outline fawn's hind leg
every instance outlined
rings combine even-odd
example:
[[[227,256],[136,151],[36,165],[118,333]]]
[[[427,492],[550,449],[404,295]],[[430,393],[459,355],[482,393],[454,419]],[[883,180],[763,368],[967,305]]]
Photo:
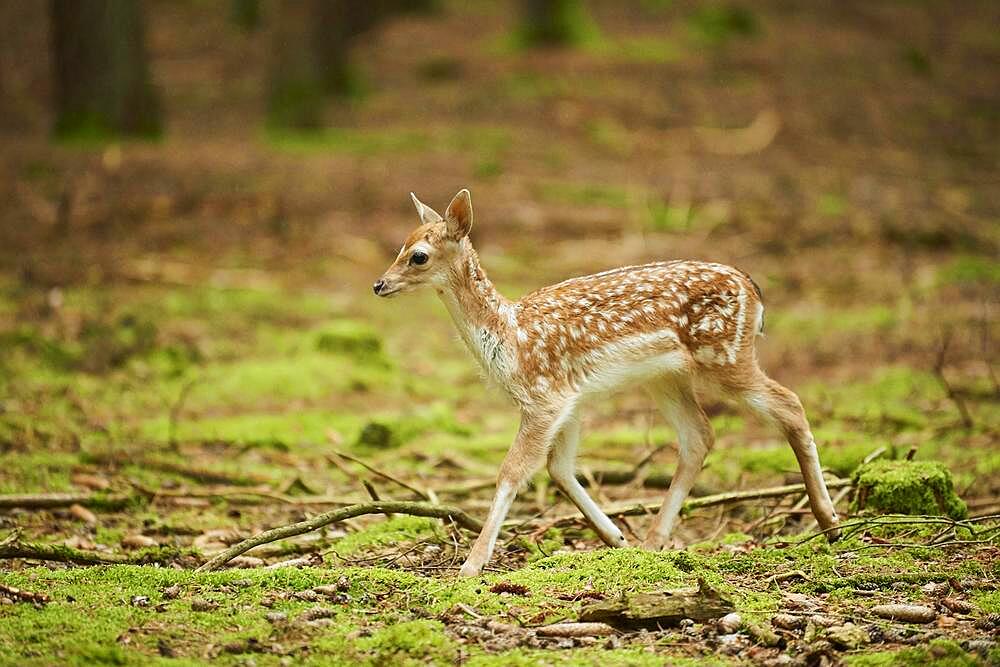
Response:
[[[702,467],[705,457],[714,443],[714,434],[708,419],[698,402],[689,376],[666,380],[650,385],[650,392],[664,416],[676,429],[679,447],[677,468],[659,513],[644,541],[644,548],[655,550],[662,549],[670,537],[678,519],[680,511]]]
[[[739,392],[743,400],[753,411],[767,419],[778,424],[794,452],[804,480],[812,512],[821,528],[827,530],[837,526],[838,518],[823,477],[816,445],[800,400],[795,393],[768,377],[760,371],[752,386]],[[839,536],[838,531],[832,531],[827,534],[831,541]]]
[[[594,501],[576,478],[575,473],[575,460],[580,432],[579,414],[575,413],[568,418],[559,434],[554,440],[548,456],[548,470],[553,481],[560,489],[580,510],[607,546],[618,547],[628,546],[620,529],[604,513]]]

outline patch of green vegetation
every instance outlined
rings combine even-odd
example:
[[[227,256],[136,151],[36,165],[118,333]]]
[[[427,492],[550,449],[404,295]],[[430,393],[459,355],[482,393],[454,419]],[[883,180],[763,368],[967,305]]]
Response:
[[[457,422],[450,408],[445,403],[438,403],[425,408],[418,408],[411,413],[369,422],[360,430],[357,441],[358,446],[384,448],[402,445],[426,433],[459,435],[464,437],[471,434],[471,429]]]
[[[482,155],[476,161],[473,167],[473,174],[475,178],[482,180],[492,180],[503,174],[504,170],[503,164],[496,156],[490,155]]]
[[[363,416],[339,411],[315,410],[260,412],[219,417],[200,417],[195,420],[183,420],[176,426],[176,439],[181,442],[217,441],[233,443],[271,445],[278,443],[297,446],[297,452],[302,453],[302,445],[317,444],[324,447],[328,432],[351,433],[361,428]],[[169,434],[169,425],[166,416],[142,423],[139,429],[141,435],[151,440],[165,442]]]
[[[415,542],[436,537],[440,520],[409,516],[395,516],[384,521],[368,525],[361,531],[350,533],[336,540],[332,550],[337,556],[345,557],[362,552],[368,549]]]
[[[564,546],[565,539],[562,531],[557,528],[549,528],[544,534],[534,540],[523,537],[517,539],[516,544],[524,549],[528,552],[527,562],[532,562],[540,559],[549,557],[552,553]]]
[[[432,149],[433,137],[425,131],[400,129],[364,130],[348,128],[324,128],[306,132],[272,129],[267,134],[268,144],[279,150],[295,153],[312,153],[316,152],[367,155],[395,154],[420,152]]]
[[[802,393],[807,404],[811,402],[829,405],[834,418],[864,422],[869,431],[875,430],[893,432],[923,428],[928,425],[936,402],[945,398],[939,382],[931,373],[904,366],[889,366],[874,370],[870,377],[862,381],[838,384],[827,383],[808,385]]]
[[[613,117],[601,117],[587,123],[586,128],[587,139],[595,146],[612,154],[623,156],[627,156],[631,154],[634,148],[633,134],[621,123]]]
[[[55,451],[42,451],[20,452],[15,451],[3,453],[4,464],[0,469],[0,493],[59,492],[73,490],[69,479],[72,469],[80,463],[78,454]]]
[[[600,184],[585,184],[549,182],[539,184],[536,188],[536,196],[545,201],[583,206],[600,206],[623,209],[630,207],[636,196],[630,189],[619,186]]]
[[[545,3],[535,3],[527,6],[532,10],[511,37],[511,46],[515,48],[566,47],[578,46],[592,43],[600,39],[600,30],[587,11],[582,0],[551,0]]]
[[[855,472],[853,480],[857,490],[852,506],[854,512],[862,510],[886,514],[912,514],[943,515],[962,520],[968,514],[966,505],[955,493],[950,471],[940,462],[916,461],[875,461],[861,467]]]
[[[393,665],[398,664],[412,666],[433,663],[449,664],[457,661],[459,653],[458,645],[444,634],[444,627],[441,621],[420,619],[390,625],[358,640],[356,644],[357,650],[370,655],[374,665]]]
[[[317,402],[345,392],[362,391],[375,387],[391,387],[395,376],[385,368],[356,364],[322,353],[306,353],[290,357],[268,359],[251,357],[244,360],[205,367],[197,384],[191,389],[187,405],[188,410],[197,410],[214,407],[224,407],[229,411],[245,408],[286,405],[291,401]]]
[[[689,205],[675,205],[655,199],[648,201],[646,224],[652,230],[662,232],[680,233],[690,231],[695,215],[693,207]]]
[[[817,204],[817,212],[823,216],[832,217],[838,217],[844,215],[847,209],[848,203],[845,197],[837,193],[828,192],[821,195]]]
[[[689,31],[696,40],[706,45],[716,47],[721,46],[736,38],[745,38],[754,36],[760,33],[761,29],[759,20],[751,10],[738,5],[725,5],[715,4],[702,6],[689,16],[687,20]]]
[[[972,597],[975,604],[986,614],[1000,614],[1000,591],[974,591]]]
[[[808,310],[785,310],[767,314],[767,331],[783,335],[794,335],[798,340],[821,341],[832,333],[839,334],[870,335],[890,332],[901,324],[897,309],[886,305],[876,305],[852,308],[827,309],[810,306]]]
[[[917,647],[896,651],[879,652],[848,655],[844,656],[845,664],[855,667],[904,667],[912,665],[934,665],[938,667],[975,667],[981,664],[979,660],[967,653],[955,642],[947,639],[934,639],[925,647]]]
[[[960,255],[937,270],[937,281],[939,285],[962,285],[981,284],[987,286],[995,286],[1000,284],[1000,264],[993,258],[975,255]]]
[[[602,39],[589,44],[587,48],[591,52],[605,57],[616,62],[662,64],[676,62],[683,56],[683,51],[674,40],[659,36],[634,36]]]
[[[448,128],[436,131],[397,128],[369,129],[329,128],[307,133],[279,131],[269,132],[268,137],[270,145],[279,150],[297,153],[325,152],[359,155],[390,155],[430,151],[463,152],[486,150],[498,151],[509,146],[511,134],[506,130],[494,128],[474,127]]]

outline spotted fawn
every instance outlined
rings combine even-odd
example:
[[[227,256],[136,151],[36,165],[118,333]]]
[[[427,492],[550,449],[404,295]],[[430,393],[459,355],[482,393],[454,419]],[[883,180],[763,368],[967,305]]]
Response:
[[[460,571],[461,576],[478,576],[490,558],[501,528],[517,492],[545,462],[554,484],[575,504],[608,546],[626,546],[625,537],[576,480],[574,465],[580,434],[580,409],[588,398],[639,385],[646,389],[677,433],[679,452],[677,468],[661,508],[643,543],[647,549],[663,549],[677,522],[683,504],[715,438],[695,391],[696,385],[713,387],[779,427],[796,454],[813,513],[822,529],[833,529],[838,520],[821,471],[816,445],[800,401],[793,392],[768,377],[759,366],[754,343],[764,324],[760,289],[745,272],[725,265],[692,261],[669,261],[620,268],[560,282],[511,301],[500,294],[485,274],[469,238],[473,217],[470,193],[464,188],[453,198],[443,217],[411,195],[422,222],[407,238],[393,263],[373,287],[376,295],[387,298],[427,286],[434,288],[447,307],[464,342],[490,379],[510,396],[521,412],[520,429],[499,470],[494,498],[483,528]]]

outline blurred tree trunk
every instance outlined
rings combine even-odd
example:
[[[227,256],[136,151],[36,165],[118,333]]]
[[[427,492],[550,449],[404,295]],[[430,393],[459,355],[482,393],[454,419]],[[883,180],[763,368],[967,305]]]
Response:
[[[339,97],[349,97],[360,92],[361,84],[360,75],[350,61],[350,50],[355,43],[357,37],[373,27],[385,16],[387,3],[383,0],[315,0],[317,7],[313,38],[322,69],[324,90],[328,94]]]
[[[50,0],[56,117],[55,130],[58,136],[100,138],[124,136],[157,136],[162,130],[162,116],[158,97],[151,82],[145,45],[143,6],[139,0]]]
[[[520,36],[526,46],[569,46],[582,42],[593,29],[591,22],[581,0],[523,0],[523,22]]]
[[[325,89],[323,63],[316,47],[315,35],[321,27],[317,25],[317,8],[322,4],[321,0],[281,0],[278,4],[274,22],[274,36],[267,105],[267,124],[274,129],[287,129],[304,130],[321,127]]]
[[[259,28],[260,24],[260,5],[259,0],[231,0],[230,17],[232,22],[238,27],[247,32],[252,32]]]
[[[405,11],[431,11],[437,7],[437,0],[281,0],[278,6],[268,98],[268,125],[277,129],[315,129],[321,125],[325,96],[348,98],[361,94],[363,86],[362,78],[350,57],[351,50],[357,43],[358,38],[390,15]]]

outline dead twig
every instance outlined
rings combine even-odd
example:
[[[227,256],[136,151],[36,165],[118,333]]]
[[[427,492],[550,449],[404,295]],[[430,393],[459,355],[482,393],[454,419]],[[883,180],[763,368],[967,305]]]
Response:
[[[371,499],[377,502],[381,500],[380,496],[372,483],[368,480],[362,480],[362,484],[368,493]],[[394,515],[388,512],[385,515],[387,519],[391,519]]]
[[[968,430],[972,429],[973,425],[973,421],[964,400],[961,396],[950,383],[944,373],[947,352],[950,345],[952,334],[951,330],[947,330],[944,334],[940,345],[937,354],[933,369],[933,373],[944,390],[947,396],[957,408],[964,428]]]
[[[386,480],[394,483],[414,493],[423,500],[431,501],[432,497],[429,492],[416,487],[409,483],[379,469],[358,458],[339,451],[334,451],[335,455],[360,465],[370,472]],[[325,457],[329,460],[331,456]]]
[[[199,378],[195,377],[184,383],[181,388],[177,398],[171,406],[168,418],[168,436],[167,440],[168,446],[171,451],[178,451],[178,445],[176,435],[177,425],[179,421],[180,415],[189,393]]]
[[[198,568],[197,571],[203,572],[217,569],[232,559],[258,546],[315,530],[328,525],[363,515],[393,513],[453,520],[460,526],[476,532],[481,530],[482,524],[457,507],[407,501],[388,501],[358,504],[324,513],[307,520],[265,531],[243,541],[222,552]]]

